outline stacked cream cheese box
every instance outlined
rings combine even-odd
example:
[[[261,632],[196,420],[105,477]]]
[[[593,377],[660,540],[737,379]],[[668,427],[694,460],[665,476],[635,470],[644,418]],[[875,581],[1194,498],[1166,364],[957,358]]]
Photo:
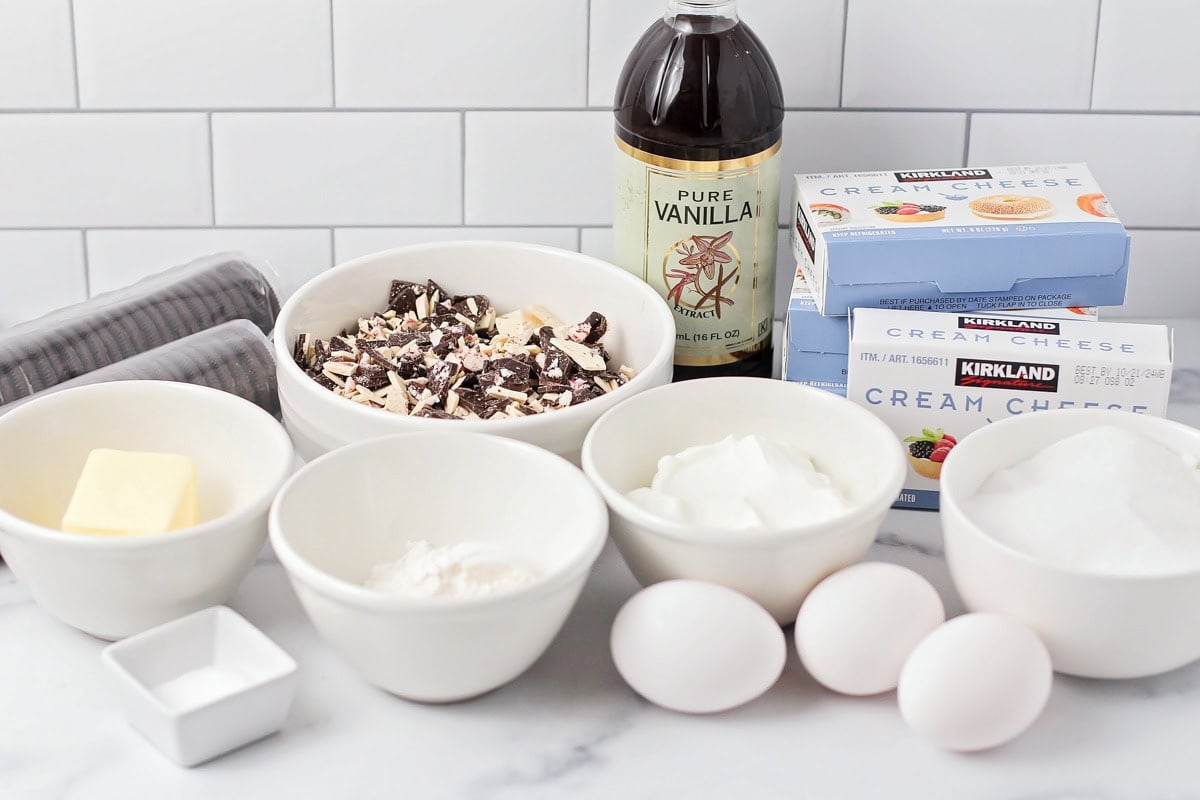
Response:
[[[1163,326],[1097,322],[1096,306],[1123,304],[1130,258],[1129,236],[1085,164],[1051,165],[796,175],[792,248],[798,265],[787,315],[783,378],[839,393],[866,407],[887,422],[906,445],[910,469],[896,507],[937,509],[941,465],[961,437],[996,419],[1035,411],[1073,407],[1118,409],[1164,416],[1171,377],[1172,349],[1170,330]]]

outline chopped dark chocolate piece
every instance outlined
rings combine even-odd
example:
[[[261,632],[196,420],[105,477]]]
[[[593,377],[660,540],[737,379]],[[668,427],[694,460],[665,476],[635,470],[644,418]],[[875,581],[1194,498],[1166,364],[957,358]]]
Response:
[[[396,364],[396,371],[399,376],[406,380],[424,376],[425,372],[424,359],[420,355],[406,356],[400,358]]]
[[[340,336],[334,336],[329,341],[329,349],[331,352],[346,351],[353,351],[353,343]]]
[[[390,385],[390,381],[387,375],[388,370],[382,367],[376,366],[360,367],[353,376],[357,384],[362,386],[369,390],[376,391]]]
[[[528,365],[514,358],[498,358],[492,360],[485,371],[479,374],[479,382],[485,386],[492,385],[519,392],[527,392],[532,386],[532,372]]]
[[[608,325],[606,317],[598,312],[592,312],[586,319],[584,323],[590,329],[587,335],[582,341],[586,344],[596,344],[607,333]]]
[[[339,387],[323,373],[318,372],[309,374],[318,385],[320,385],[326,389],[336,391]]]
[[[396,311],[400,315],[416,311],[416,297],[426,294],[426,287],[406,281],[398,280],[393,280],[391,286],[389,294],[389,309]]]
[[[430,295],[437,294],[439,300],[443,299],[447,299],[453,296],[444,290],[441,286],[431,279],[428,279],[426,285],[426,290]]]
[[[445,398],[451,383],[459,371],[459,365],[448,361],[438,361],[429,370],[427,388],[439,399]]]
[[[390,347],[403,347],[412,342],[420,339],[421,334],[414,332],[398,332],[389,334],[386,340],[386,345]]]
[[[418,409],[410,415],[429,418],[454,420],[459,418],[443,410],[430,405],[426,405]]]
[[[303,369],[307,369],[309,365],[308,354],[308,348],[312,338],[310,334],[300,334],[297,338],[293,351],[293,360]]]

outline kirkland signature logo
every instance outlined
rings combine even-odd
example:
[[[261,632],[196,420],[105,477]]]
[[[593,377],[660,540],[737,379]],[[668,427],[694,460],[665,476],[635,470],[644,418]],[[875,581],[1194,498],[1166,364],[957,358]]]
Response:
[[[899,183],[938,181],[951,181],[969,179],[992,179],[992,174],[986,169],[955,169],[951,170],[943,170],[900,172],[894,173]]]
[[[959,358],[956,364],[955,384],[959,386],[1047,392],[1054,392],[1058,390],[1059,369],[1058,365],[988,360],[965,359]]]
[[[959,316],[957,326],[961,329],[1039,333],[1057,336],[1060,332],[1060,323],[1054,321],[1027,319],[996,318],[977,316]]]

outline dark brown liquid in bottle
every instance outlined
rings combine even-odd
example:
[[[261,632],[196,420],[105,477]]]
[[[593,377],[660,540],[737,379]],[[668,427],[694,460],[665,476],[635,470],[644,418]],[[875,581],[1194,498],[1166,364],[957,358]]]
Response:
[[[707,161],[741,158],[764,151],[780,140],[784,115],[782,88],[774,65],[759,39],[744,23],[727,17],[701,14],[679,14],[671,25],[661,19],[645,32],[627,60],[619,80],[614,107],[617,137],[635,148],[668,158]],[[700,367],[675,365],[675,380],[730,375],[771,376],[773,349],[768,348],[732,364]]]

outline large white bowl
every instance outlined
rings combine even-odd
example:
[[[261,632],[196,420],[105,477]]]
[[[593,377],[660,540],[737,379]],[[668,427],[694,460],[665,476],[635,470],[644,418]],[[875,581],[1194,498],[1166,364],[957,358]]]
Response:
[[[1200,430],[1153,416],[1120,411],[1075,409],[1038,412],[1007,418],[973,432],[954,448],[944,464],[941,479],[941,514],[947,560],[955,585],[969,610],[1002,613],[1022,621],[1040,636],[1050,652],[1056,672],[1095,678],[1133,678],[1165,672],[1200,658],[1200,569],[1155,576],[1102,575],[1043,563],[996,540],[963,512],[963,505],[993,472],[1015,465],[1055,441],[1097,426],[1116,426],[1145,435],[1177,451],[1200,457]]]
[[[267,509],[293,464],[292,446],[283,428],[269,414],[244,399],[210,388],[170,382],[132,381],[83,386],[32,400],[0,418],[0,551],[18,579],[41,607],[63,622],[103,639],[123,638],[228,599],[251,566],[265,539]],[[58,527],[89,451],[100,448],[166,452],[189,456],[197,465],[201,524],[180,531],[146,536],[110,537],[61,532]]]
[[[894,433],[868,411],[837,395],[795,383],[749,378],[717,378],[683,382],[651,390],[628,400],[604,415],[590,431],[583,448],[583,468],[600,490],[612,514],[611,533],[631,571],[644,584],[678,578],[706,580],[735,589],[761,603],[780,623],[792,623],[804,598],[813,586],[833,571],[859,560],[874,540],[883,519],[900,490],[906,468],[903,448]],[[743,530],[691,527],[659,518],[626,498],[629,491],[650,484],[660,458],[696,445],[714,443],[729,435],[758,435],[795,444],[813,455],[816,466],[833,477],[857,507],[837,519],[786,529]]]
[[[270,513],[271,541],[307,614],[326,641],[368,681],[401,697],[428,702],[450,702],[485,693],[515,678],[532,665],[555,637],[573,606],[604,543],[608,521],[602,500],[580,471],[561,458],[534,446],[504,438],[443,429],[439,431],[381,438],[341,448],[306,465],[282,489]],[[478,539],[503,545],[540,569],[540,579],[516,590],[475,598],[416,598],[383,594],[361,586],[375,564],[399,557],[407,541],[422,539],[438,545]]]
[[[622,399],[671,380],[675,330],[673,318],[665,303],[648,285],[615,266],[578,253],[541,246],[509,242],[446,242],[403,247],[358,258],[329,270],[307,283],[286,302],[278,318],[274,338],[283,418],[300,454],[308,460],[345,444],[400,433],[446,430],[474,431],[527,441],[578,462],[579,450],[590,424]],[[579,321],[595,310],[609,318],[609,330],[603,341],[615,361],[637,369],[637,377],[613,393],[573,407],[519,419],[454,421],[409,417],[354,403],[319,386],[292,361],[292,349],[297,335],[307,332],[325,338],[353,325],[359,317],[386,307],[390,281],[398,279],[423,282],[430,277],[452,292],[487,295],[500,313],[539,303],[566,321]]]

